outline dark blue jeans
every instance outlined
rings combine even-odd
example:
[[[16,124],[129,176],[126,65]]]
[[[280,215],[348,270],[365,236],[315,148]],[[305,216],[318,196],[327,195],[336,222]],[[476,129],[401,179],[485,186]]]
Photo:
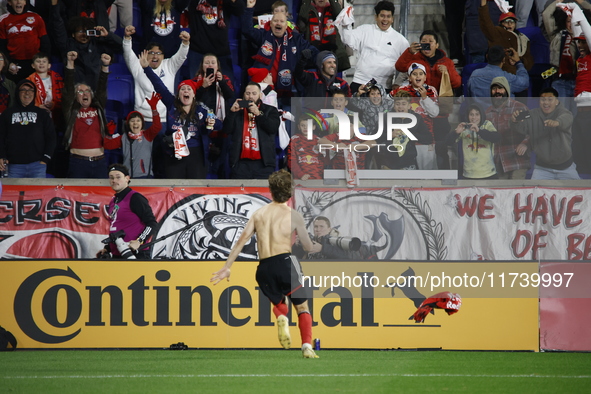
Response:
[[[105,179],[108,177],[107,166],[107,160],[104,158],[100,160],[92,161],[76,158],[70,155],[69,164],[68,178],[82,178]]]

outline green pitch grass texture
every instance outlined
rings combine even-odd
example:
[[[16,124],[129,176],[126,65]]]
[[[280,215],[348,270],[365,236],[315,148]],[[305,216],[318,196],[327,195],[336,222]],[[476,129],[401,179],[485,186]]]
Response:
[[[181,351],[172,350],[50,351],[22,351],[0,353],[0,393],[164,393],[181,392],[244,393],[320,393],[329,392],[366,393],[420,392],[511,393],[591,393],[591,353],[533,353],[426,351],[319,351],[320,359],[302,359],[300,350],[189,350]]]

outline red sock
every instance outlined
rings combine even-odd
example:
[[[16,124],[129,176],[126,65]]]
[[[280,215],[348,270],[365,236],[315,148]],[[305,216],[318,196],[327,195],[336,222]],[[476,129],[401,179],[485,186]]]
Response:
[[[275,314],[276,318],[282,315],[286,316],[288,314],[288,310],[287,305],[283,302],[281,302],[273,307],[273,313]]]
[[[298,323],[302,341],[302,344],[307,343],[311,344],[312,338],[312,320],[311,316],[308,312],[304,312],[298,315]]]

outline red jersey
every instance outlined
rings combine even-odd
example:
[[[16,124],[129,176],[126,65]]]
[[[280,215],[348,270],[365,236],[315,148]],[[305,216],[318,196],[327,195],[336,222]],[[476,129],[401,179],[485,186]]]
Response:
[[[591,92],[591,54],[589,54],[584,57],[579,58],[576,63],[577,67],[577,73],[574,94],[575,97],[584,92]]]
[[[344,154],[340,148],[334,157],[331,162],[331,167],[334,169],[345,169],[345,158]],[[349,140],[345,141],[340,141],[338,133],[334,134],[330,134],[324,137],[332,142],[341,142],[347,144],[364,143],[367,141],[364,141],[355,136]],[[358,152],[353,149],[353,153],[355,153],[356,159],[356,164],[358,169],[365,169],[365,149],[363,149]]]
[[[103,139],[101,134],[100,123],[97,108],[90,107],[86,109],[82,108],[78,111],[77,118],[73,127],[72,140],[70,148],[77,149],[88,149],[103,148]]]
[[[287,151],[290,169],[295,179],[301,179],[305,174],[309,174],[311,179],[322,179],[324,166],[323,161],[316,147],[318,143],[318,136],[314,135],[312,140],[308,140],[306,135],[298,134],[292,136]]]
[[[7,40],[7,48],[11,57],[16,60],[27,60],[32,59],[35,54],[39,52],[40,48],[40,37],[47,35],[45,24],[41,17],[36,13],[28,11],[21,14],[12,14],[8,13],[0,17],[0,39]]]

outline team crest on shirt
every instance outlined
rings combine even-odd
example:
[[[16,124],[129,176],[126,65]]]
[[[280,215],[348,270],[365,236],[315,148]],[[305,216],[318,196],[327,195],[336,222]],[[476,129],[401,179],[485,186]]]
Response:
[[[35,18],[33,17],[28,17],[27,16],[26,21],[29,24],[33,24],[35,22]]]
[[[87,118],[83,120],[86,122],[85,123],[89,126],[93,124],[93,118]]]
[[[173,30],[176,23],[169,13],[165,15],[163,14],[159,17],[155,17],[153,22],[151,26],[153,26],[154,33],[160,36],[166,36],[170,34]]]
[[[292,49],[292,53],[295,55],[297,51],[297,47],[295,46],[293,46]]]
[[[279,71],[278,76],[279,74],[279,78],[281,85],[286,86],[291,86],[292,76],[291,77],[291,72],[289,69],[286,69]]]
[[[218,16],[217,7],[212,7],[212,11],[209,13],[204,13],[203,12],[202,17],[206,24],[211,25],[215,24],[218,20]]]
[[[273,46],[269,41],[265,41],[263,45],[261,46],[261,50],[264,56],[269,56],[272,54],[273,50]]]

